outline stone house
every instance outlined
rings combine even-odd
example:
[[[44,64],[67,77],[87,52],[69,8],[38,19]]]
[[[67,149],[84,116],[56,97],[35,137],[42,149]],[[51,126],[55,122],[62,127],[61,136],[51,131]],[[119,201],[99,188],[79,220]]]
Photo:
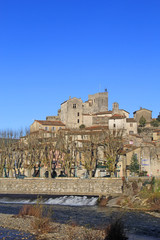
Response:
[[[160,129],[157,129],[153,131],[153,141],[160,141]]]
[[[146,119],[146,127],[150,127],[150,123],[152,120],[152,111],[141,107],[141,108],[133,113],[134,117],[134,118],[137,122],[139,125],[139,121],[142,116]]]
[[[137,134],[137,122],[132,118],[126,118],[126,134]]]
[[[137,123],[134,119],[130,118],[126,118],[126,116],[125,115],[115,114],[111,117],[110,116],[109,123],[109,130],[116,132],[121,131],[123,132],[123,135],[130,134],[137,134]]]
[[[30,127],[30,133],[31,135],[36,134],[40,136],[41,137],[47,138],[50,137],[56,136],[57,132],[61,129],[64,129],[65,128],[65,124],[60,121],[55,121],[39,120],[35,120],[31,126]]]

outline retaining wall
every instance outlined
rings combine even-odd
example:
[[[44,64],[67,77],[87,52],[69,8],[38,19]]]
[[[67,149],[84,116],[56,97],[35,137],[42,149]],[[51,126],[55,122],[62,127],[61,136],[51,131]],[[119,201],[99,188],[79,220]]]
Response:
[[[0,194],[40,194],[63,195],[95,195],[100,196],[98,195],[121,194],[122,192],[122,187],[123,183],[121,179],[115,178],[94,178],[90,179],[68,178],[58,178],[54,179],[32,178],[22,179],[0,178]]]

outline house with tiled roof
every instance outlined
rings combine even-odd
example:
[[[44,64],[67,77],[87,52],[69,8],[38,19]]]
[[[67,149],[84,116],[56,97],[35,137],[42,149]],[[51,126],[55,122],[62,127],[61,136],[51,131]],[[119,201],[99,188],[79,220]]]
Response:
[[[61,129],[64,129],[65,128],[65,124],[60,121],[54,121],[40,120],[36,120],[31,124],[30,129],[30,133],[31,135],[36,134],[41,136],[42,138],[43,136],[48,138],[49,137],[55,136],[57,132]]]
[[[137,134],[137,122],[132,118],[126,118],[126,116],[125,115],[115,114],[111,117],[110,116],[109,123],[109,129],[112,131],[121,131],[119,130],[123,131],[124,136],[126,134]]]

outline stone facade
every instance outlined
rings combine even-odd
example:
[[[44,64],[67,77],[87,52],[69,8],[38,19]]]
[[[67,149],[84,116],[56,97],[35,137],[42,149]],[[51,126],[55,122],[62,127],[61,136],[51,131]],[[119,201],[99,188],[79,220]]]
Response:
[[[82,104],[83,104],[82,100],[74,97],[74,98],[68,100],[61,104],[61,121],[66,124],[67,127],[70,128],[77,128],[81,125],[83,124],[82,113],[83,113]]]
[[[96,113],[97,112],[108,111],[108,92],[103,92],[101,93],[97,93],[93,95],[89,95],[88,97],[88,101],[84,102],[79,98],[71,98],[63,103],[61,105],[61,109],[60,113],[61,121],[66,124],[67,127],[72,128],[77,128],[81,125],[83,124],[87,126],[91,126],[93,123],[93,118],[92,114]]]
[[[49,137],[56,135],[56,134],[60,129],[64,129],[65,128],[65,124],[64,124],[60,121],[53,121],[39,120],[35,120],[31,126],[30,127],[30,134],[32,134],[32,136],[35,134],[40,137],[48,138]]]
[[[116,132],[121,130],[123,133],[123,135],[133,134],[137,134],[137,123],[134,119],[130,118],[126,118],[126,116],[124,115],[114,114],[111,118],[110,116],[109,123],[109,129],[112,131],[116,131]]]
[[[95,179],[95,178],[90,179],[68,178],[46,179],[41,178],[27,179],[7,179],[1,178],[0,181],[0,193],[13,194],[37,194],[70,195],[92,195],[94,196],[116,194],[121,194],[122,192],[122,185],[123,183],[121,179],[111,178],[110,179],[106,178]]]
[[[144,108],[140,108],[140,110],[138,110],[133,113],[134,117],[134,118],[137,122],[139,125],[139,121],[142,116],[146,119],[146,126],[150,126],[150,123],[152,119],[152,111]]]

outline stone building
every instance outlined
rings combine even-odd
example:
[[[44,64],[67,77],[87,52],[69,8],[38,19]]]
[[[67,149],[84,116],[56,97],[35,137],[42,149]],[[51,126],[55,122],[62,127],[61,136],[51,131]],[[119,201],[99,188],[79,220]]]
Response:
[[[137,122],[132,118],[126,118],[126,116],[125,115],[115,114],[111,117],[110,116],[109,123],[109,130],[116,132],[118,131],[122,131],[123,133],[123,135],[130,134],[137,134]]]
[[[145,118],[146,122],[146,126],[150,126],[150,122],[152,121],[152,111],[141,107],[141,108],[133,113],[134,117],[134,118],[137,122],[139,125],[139,122],[142,116]]]
[[[58,131],[58,130],[63,129],[65,128],[65,124],[64,124],[60,121],[55,121],[39,120],[35,120],[31,126],[30,127],[30,134],[32,135],[34,134],[38,136],[39,137],[44,138],[42,137],[46,138],[55,136]]]
[[[88,96],[88,101],[84,102],[79,98],[73,97],[75,98],[70,98],[66,101],[61,104],[61,108],[59,114],[61,120],[67,127],[72,128],[77,128],[81,125],[83,124],[87,126],[89,126],[93,125],[93,114],[100,112],[108,111],[108,92],[101,92],[103,93],[98,93],[91,95]]]

